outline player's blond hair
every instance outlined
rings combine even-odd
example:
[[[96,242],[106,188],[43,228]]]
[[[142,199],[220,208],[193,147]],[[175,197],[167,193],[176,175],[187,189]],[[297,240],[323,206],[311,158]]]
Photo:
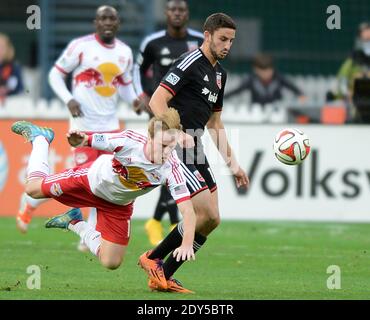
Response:
[[[180,118],[179,114],[177,110],[173,108],[169,108],[167,111],[159,116],[156,116],[151,119],[148,125],[148,131],[151,138],[154,138],[155,132],[157,128],[159,128],[163,131],[174,130],[182,130],[182,126],[180,122]]]

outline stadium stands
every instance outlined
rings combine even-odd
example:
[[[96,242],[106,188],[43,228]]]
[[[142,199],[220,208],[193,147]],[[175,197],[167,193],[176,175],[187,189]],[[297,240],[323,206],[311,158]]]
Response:
[[[319,122],[321,118],[321,108],[326,105],[325,97],[327,92],[335,87],[336,81],[335,76],[307,76],[300,75],[288,77],[292,80],[303,90],[307,97],[306,102],[300,102],[289,92],[284,92],[284,99],[279,104],[262,106],[256,105],[250,105],[250,99],[248,91],[240,95],[229,99],[225,104],[223,112],[223,118],[225,122],[242,123],[274,123],[295,122],[295,118],[289,115],[290,110],[297,111],[304,114],[308,114],[311,119],[315,122]],[[9,98],[0,110],[0,118],[17,118],[21,116],[27,118],[67,119],[68,113],[66,109],[58,99],[54,98],[49,101],[40,98],[40,71],[32,69],[25,69],[24,73],[26,93],[17,97]],[[120,118],[128,120],[139,121],[147,121],[147,115],[137,116],[126,103],[121,103],[119,109]],[[230,75],[226,89],[229,90],[236,86],[243,76],[237,75]]]

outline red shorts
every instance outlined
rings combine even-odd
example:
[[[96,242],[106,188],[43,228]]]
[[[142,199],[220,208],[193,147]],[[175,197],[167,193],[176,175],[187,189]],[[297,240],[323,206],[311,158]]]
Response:
[[[89,162],[95,161],[100,155],[107,154],[111,154],[110,152],[99,150],[94,149],[90,147],[84,146],[82,147],[77,147],[72,150],[74,162],[75,162],[75,166],[80,166]],[[102,132],[99,133],[117,133],[122,131],[119,129],[117,130]],[[92,134],[95,132],[85,131],[84,132],[84,133],[88,134]]]
[[[127,245],[130,237],[130,221],[133,210],[133,203],[126,205],[117,205],[98,197],[92,193],[88,181],[87,174],[92,162],[89,163],[63,171],[63,172],[48,176],[42,181],[42,191],[46,197],[52,198],[70,207],[95,207],[97,210],[97,221],[96,230],[101,232],[102,238],[111,242],[122,245]]]

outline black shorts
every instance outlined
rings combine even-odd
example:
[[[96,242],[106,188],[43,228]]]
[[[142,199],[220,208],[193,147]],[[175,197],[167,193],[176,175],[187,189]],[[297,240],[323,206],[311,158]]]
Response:
[[[210,167],[207,159],[203,151],[202,145],[198,145],[195,149],[185,149],[177,148],[176,150],[179,157],[182,162],[181,164],[184,175],[186,179],[187,186],[192,197],[202,191],[208,189],[213,193],[217,188],[216,180],[213,173]]]

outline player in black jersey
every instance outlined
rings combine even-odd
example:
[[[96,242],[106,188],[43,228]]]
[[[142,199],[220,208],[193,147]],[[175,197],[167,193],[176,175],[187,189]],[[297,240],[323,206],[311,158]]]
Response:
[[[205,242],[208,236],[220,223],[218,204],[217,186],[203,149],[200,138],[206,125],[215,144],[235,178],[238,187],[248,187],[249,179],[239,165],[228,143],[221,117],[224,89],[226,81],[226,73],[217,60],[223,60],[228,54],[235,36],[236,26],[230,17],[222,13],[217,13],[208,17],[204,25],[204,41],[200,49],[185,54],[175,61],[168,72],[164,77],[150,100],[150,107],[155,115],[161,114],[167,110],[168,106],[176,108],[180,115],[184,131],[181,144],[185,149],[178,150],[179,157],[183,159],[182,169],[185,175],[197,217],[197,223],[194,244],[194,252],[198,251]],[[183,288],[180,283],[176,289],[164,286],[165,281],[172,278],[172,274],[183,264],[173,257],[173,250],[181,243],[183,231],[182,225],[181,223],[154,249],[143,254],[139,259],[139,263],[149,275],[149,287],[161,291],[173,291],[187,293],[192,291]],[[160,262],[169,254],[164,264]]]
[[[197,49],[203,43],[203,34],[187,27],[187,23],[189,19],[189,12],[187,2],[183,0],[169,0],[166,7],[167,29],[156,32],[146,37],[141,44],[139,54],[134,69],[134,83],[137,94],[148,104],[154,88],[158,87],[162,79],[167,72],[174,61],[177,58],[183,53]],[[161,221],[165,213],[168,211],[171,225],[170,231],[175,227],[179,220],[177,210],[177,205],[167,190],[166,186],[162,186],[160,196],[153,217],[145,223],[145,229],[148,235],[150,243],[154,246],[158,244],[163,238],[163,230]],[[151,66],[153,69],[153,76],[152,81],[148,81],[146,74]]]

